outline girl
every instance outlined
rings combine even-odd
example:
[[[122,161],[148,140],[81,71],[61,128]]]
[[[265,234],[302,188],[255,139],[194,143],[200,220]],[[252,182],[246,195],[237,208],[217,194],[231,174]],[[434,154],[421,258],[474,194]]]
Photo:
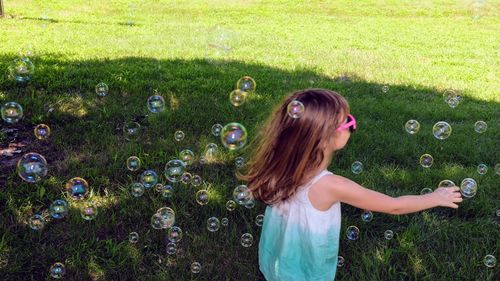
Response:
[[[259,246],[259,266],[266,279],[270,281],[298,281],[333,280],[336,273],[338,254],[341,217],[340,201],[362,209],[397,215],[415,212],[439,206],[457,208],[462,199],[458,187],[440,188],[429,194],[417,196],[403,196],[395,198],[367,189],[348,179],[331,173],[327,169],[335,152],[343,148],[356,128],[356,120],[350,113],[347,101],[336,92],[323,89],[308,89],[295,92],[284,100],[265,125],[258,140],[258,145],[246,173],[238,175],[240,179],[246,181],[255,198],[267,204]],[[305,109],[302,116],[296,119],[289,116],[287,108],[293,100],[302,102]]]

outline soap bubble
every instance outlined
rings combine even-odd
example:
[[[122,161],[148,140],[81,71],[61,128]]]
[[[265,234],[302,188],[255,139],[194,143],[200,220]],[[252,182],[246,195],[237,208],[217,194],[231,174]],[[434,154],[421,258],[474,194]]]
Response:
[[[389,86],[387,85],[383,85],[381,86],[381,90],[383,93],[387,93],[389,90]]]
[[[438,188],[443,187],[447,188],[455,186],[455,183],[453,181],[449,180],[443,180],[438,184]]]
[[[202,178],[200,177],[202,176],[197,175],[193,175],[192,179],[191,180],[191,184],[196,187],[201,185],[203,182]]]
[[[500,209],[497,209],[496,212],[496,216],[499,217],[500,217]]]
[[[224,126],[221,132],[221,141],[224,146],[231,150],[242,148],[246,144],[247,138],[247,132],[244,126],[238,123],[233,122],[228,124]]]
[[[247,98],[247,93],[243,91],[236,89],[237,90],[233,90],[229,95],[229,98],[230,102],[233,106],[237,107],[245,103]]]
[[[457,107],[460,101],[460,99],[456,98],[452,98],[448,101],[447,105],[448,103],[449,107],[453,108]]]
[[[251,199],[252,198],[250,189],[245,185],[238,185],[233,191],[233,197],[234,201],[240,205],[245,205],[247,201]]]
[[[86,180],[82,178],[78,177],[76,177],[71,179],[66,183],[65,188],[67,192],[71,199],[77,200],[81,200],[86,198],[88,194],[89,190],[89,186]]]
[[[156,213],[156,214],[160,215],[161,221],[161,228],[165,228],[164,229],[171,227],[175,222],[175,213],[171,208],[167,207],[163,207],[159,209],[158,209]]]
[[[196,274],[200,273],[201,269],[202,268],[200,263],[198,262],[193,262],[190,267],[192,273],[195,274]]]
[[[156,185],[158,182],[158,176],[156,172],[152,170],[145,170],[140,177],[140,181],[143,185],[145,189],[149,189]]]
[[[423,188],[420,192],[421,195],[429,194],[433,192],[434,191],[430,188],[426,187],[427,188]]]
[[[128,238],[130,243],[134,244],[138,242],[139,238],[139,234],[136,232],[130,232]]]
[[[474,196],[477,192],[477,184],[475,180],[471,178],[466,178],[461,182],[460,189],[461,195],[467,198],[470,198]]]
[[[39,214],[35,214],[29,218],[28,223],[29,227],[34,230],[40,230],[44,228],[46,224],[46,221],[42,215]]]
[[[213,160],[214,159],[216,155],[218,150],[218,146],[214,143],[210,143],[206,145],[205,152],[205,158],[209,160]]]
[[[239,157],[235,158],[235,166],[238,168],[242,168],[245,164],[245,159],[242,157]]]
[[[49,126],[45,124],[38,124],[34,129],[34,133],[35,137],[39,140],[47,140],[49,137],[51,133],[51,130]]]
[[[145,190],[144,185],[140,183],[136,182],[133,182],[130,187],[132,196],[137,197],[139,197],[143,195]]]
[[[223,63],[226,61],[227,57],[231,51],[231,44],[234,40],[233,36],[232,31],[225,29],[218,25],[217,25],[212,28],[208,31],[207,46],[205,52],[205,56],[208,62],[216,64]]]
[[[15,102],[6,102],[1,108],[1,113],[2,119],[6,122],[11,124],[16,123],[23,118],[23,109],[21,105]]]
[[[183,161],[176,159],[172,160],[170,160],[165,166],[164,172],[165,176],[170,182],[174,183],[180,181],[182,176],[186,169],[185,163]]]
[[[474,125],[474,130],[478,133],[484,133],[487,129],[487,123],[483,121],[477,121]]]
[[[242,246],[247,248],[251,246],[252,246],[254,240],[253,236],[249,233],[244,233],[241,237],[240,241]]]
[[[223,126],[220,124],[214,124],[211,129],[212,134],[217,137],[218,135],[219,137],[222,130]]]
[[[60,262],[56,262],[50,267],[49,272],[51,277],[56,279],[60,279],[61,278],[65,275],[66,271],[64,264]]]
[[[355,174],[360,174],[362,172],[363,168],[363,164],[359,161],[356,161],[352,163],[351,167],[351,171]]]
[[[188,172],[184,172],[181,176],[181,182],[184,184],[190,184],[192,179],[192,175]]]
[[[287,107],[287,111],[288,115],[294,119],[296,119],[302,117],[305,111],[305,107],[303,103],[297,100],[294,100],[290,102]]]
[[[139,123],[135,122],[126,122],[123,127],[123,130],[125,139],[130,141],[137,140],[140,136],[141,131],[141,127]]]
[[[353,241],[358,239],[360,234],[360,233],[359,229],[355,226],[349,226],[347,229],[346,234],[348,239]]]
[[[80,212],[83,219],[88,220],[92,220],[96,218],[98,213],[98,210],[96,206],[93,202],[89,201],[90,202],[85,202],[82,207]]]
[[[33,183],[40,181],[43,177],[47,175],[48,170],[48,166],[45,158],[41,155],[37,153],[26,153],[18,160],[17,167],[17,171],[19,176],[24,180],[28,182]]]
[[[446,90],[443,94],[444,101],[452,108],[455,108],[459,103],[461,99],[460,95],[458,95],[455,91],[451,90]]]
[[[176,254],[177,250],[177,245],[175,243],[171,242],[167,244],[166,250],[167,254],[172,255]]]
[[[486,164],[479,164],[477,167],[477,172],[481,175],[483,175],[487,173],[488,168]]]
[[[228,218],[222,218],[221,221],[221,225],[224,226],[228,226],[229,221]]]
[[[394,234],[392,230],[386,230],[384,233],[384,238],[388,240],[391,240],[393,238]]]
[[[339,267],[339,268],[344,266],[345,262],[345,260],[342,256],[338,256],[338,260],[337,267]]]
[[[368,222],[372,221],[373,217],[373,213],[372,212],[368,210],[364,210],[362,214],[361,215],[362,221],[367,222]]]
[[[207,221],[207,229],[211,232],[215,232],[219,230],[220,226],[220,220],[215,217],[210,217]]]
[[[49,213],[52,217],[56,219],[60,219],[64,218],[68,215],[69,209],[68,204],[65,200],[61,199],[56,199],[49,207]]]
[[[452,132],[452,128],[451,127],[448,123],[443,121],[438,121],[433,127],[433,135],[438,139],[442,140],[446,139],[450,136]]]
[[[434,160],[432,156],[433,155],[428,154],[424,154],[420,156],[419,161],[420,165],[425,168],[428,168],[432,166]]]
[[[412,134],[417,134],[420,128],[420,123],[416,120],[408,120],[405,125],[405,129],[407,133]]]
[[[491,268],[495,267],[496,263],[496,258],[492,255],[486,255],[483,260],[484,264],[489,268]]]
[[[150,112],[154,113],[158,113],[164,111],[165,107],[165,101],[163,97],[159,95],[152,95],[154,96],[150,96],[147,101],[147,107]]]
[[[179,130],[175,132],[174,135],[174,139],[179,142],[182,141],[185,137],[185,135],[183,131]]]
[[[173,196],[174,188],[172,186],[167,184],[168,185],[164,185],[162,191],[161,189],[161,194],[163,198],[167,199],[172,197]]]
[[[226,209],[229,211],[234,211],[237,206],[236,202],[232,200],[228,200],[226,203]]]
[[[202,190],[197,191],[195,197],[196,198],[196,202],[200,205],[206,205],[209,201],[208,193],[207,190],[202,189]]]
[[[194,154],[191,150],[187,149],[185,149],[181,151],[179,155],[180,160],[182,160],[185,164],[186,165],[190,165],[193,163],[194,159]]]
[[[206,160],[207,161],[205,157],[203,156],[201,156],[199,162],[200,165],[202,165],[206,164]]]
[[[164,187],[162,183],[157,183],[154,187],[155,191],[159,193],[161,193]]]
[[[167,233],[167,237],[170,242],[177,243],[182,239],[183,233],[181,228],[176,226],[171,226],[173,227],[168,228]]]
[[[254,208],[255,206],[255,199],[254,201],[253,196],[251,196],[244,204],[245,208],[250,209]]]
[[[264,215],[262,214],[260,214],[256,216],[255,220],[255,224],[260,227],[263,225],[264,219]]]
[[[101,82],[97,84],[95,88],[96,94],[100,97],[105,97],[108,93],[109,88],[108,85],[102,82]]]
[[[126,160],[127,169],[134,172],[135,171],[139,170],[141,166],[141,161],[139,157],[135,156],[131,156]]]
[[[30,81],[35,69],[35,67],[28,57],[21,57],[13,60],[11,64],[9,65],[8,70],[11,78],[18,82],[26,82]]]
[[[236,85],[236,89],[249,93],[250,93],[254,92],[256,88],[256,84],[255,80],[251,77],[247,76],[244,76],[238,80]]]

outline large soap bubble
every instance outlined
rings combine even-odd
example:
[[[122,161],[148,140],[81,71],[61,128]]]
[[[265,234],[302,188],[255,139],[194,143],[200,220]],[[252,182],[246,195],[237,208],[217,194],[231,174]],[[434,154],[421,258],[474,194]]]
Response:
[[[471,178],[466,178],[461,182],[460,189],[461,195],[467,198],[470,198],[476,195],[477,191],[477,184],[475,180]]]
[[[21,105],[15,102],[6,102],[1,108],[1,116],[4,121],[11,124],[16,123],[23,118],[23,109]]]
[[[26,57],[20,57],[22,58],[17,58],[13,60],[13,61],[9,66],[8,70],[11,78],[18,82],[26,82],[30,81],[35,69],[34,64]]]
[[[147,103],[148,110],[153,113],[158,113],[164,111],[165,107],[165,101],[163,97],[159,95],[153,95],[148,98]]]
[[[180,180],[186,169],[186,166],[184,162],[180,160],[176,159],[172,160],[170,160],[165,166],[164,172],[165,176],[169,181],[174,183],[180,181]]]
[[[256,87],[256,83],[254,79],[252,77],[248,76],[244,76],[237,81],[236,89],[249,93],[251,93],[255,91]]]
[[[247,138],[247,133],[246,129],[243,125],[239,123],[234,122],[228,124],[223,127],[221,134],[221,141],[224,146],[231,150],[242,148],[246,144]]]
[[[66,187],[65,187],[67,192],[70,197],[71,198],[75,200],[81,200],[86,198],[89,192],[89,186],[86,180],[82,178],[78,177],[76,177],[71,179],[66,183]]]
[[[433,127],[433,135],[438,139],[442,140],[446,139],[450,136],[452,132],[452,128],[451,127],[447,122],[441,121],[439,122],[437,122]]]
[[[20,158],[17,164],[17,171],[19,176],[24,180],[28,182],[33,183],[40,181],[43,177],[47,175],[48,170],[48,166],[46,161],[44,157],[37,153],[27,153]]]

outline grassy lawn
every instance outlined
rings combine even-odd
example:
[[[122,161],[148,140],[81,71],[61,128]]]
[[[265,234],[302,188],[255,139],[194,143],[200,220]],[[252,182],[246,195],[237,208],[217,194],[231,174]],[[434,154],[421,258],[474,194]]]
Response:
[[[361,221],[361,210],[343,204],[340,253],[346,264],[337,270],[337,280],[500,280],[499,266],[488,268],[482,262],[487,253],[500,258],[500,217],[494,213],[500,209],[500,171],[494,172],[500,160],[500,110],[499,3],[494,1],[380,1],[185,1],[5,0],[5,15],[0,21],[0,105],[13,100],[23,105],[25,118],[14,125],[1,121],[0,151],[15,143],[21,146],[15,155],[0,155],[0,280],[50,280],[49,267],[60,260],[66,267],[66,280],[260,280],[257,250],[260,231],[254,220],[266,207],[258,201],[253,209],[238,206],[232,213],[225,206],[239,182],[235,176],[235,157],[251,155],[252,143],[237,151],[228,151],[210,131],[214,123],[241,122],[252,141],[264,120],[283,96],[297,89],[316,87],[334,89],[346,97],[359,124],[347,147],[336,155],[329,170],[376,190],[395,196],[419,193],[424,187],[435,189],[440,181],[448,178],[457,184],[471,176],[479,183],[477,195],[463,202],[458,210],[439,208],[400,217],[375,213],[372,222]],[[175,183],[173,197],[166,199],[152,188],[137,198],[131,196],[129,187],[146,168],[161,174],[160,182],[167,183],[163,173],[165,164],[187,148],[194,152],[196,160],[187,170],[203,178],[202,187]],[[166,254],[166,231],[153,229],[149,221],[156,210],[166,205],[176,211],[176,223],[184,232],[175,255]],[[82,220],[78,203],[69,199],[63,187],[73,176],[87,179],[92,191],[89,197],[97,204],[99,213],[93,221]],[[33,184],[22,181],[15,171],[16,161],[26,152],[38,152],[46,157],[50,169],[44,180]],[[26,222],[33,213],[46,213],[51,202],[64,197],[70,204],[70,216],[61,220],[51,219],[41,231],[30,230]],[[7,69],[18,53],[30,50],[36,71],[29,83],[20,84],[8,78]],[[257,89],[241,107],[233,108],[228,98],[238,79],[247,74],[256,79]],[[216,34],[228,36],[231,49],[224,57],[212,57],[208,44]],[[143,133],[138,141],[126,141],[122,132],[123,123],[133,120],[140,122]],[[145,100],[156,92],[165,98],[167,110],[157,114],[149,113]],[[454,128],[450,137],[442,141],[433,137],[432,128],[437,121],[446,121]],[[53,130],[49,141],[41,142],[33,136],[33,127],[43,122]],[[450,108],[442,98],[446,89],[456,90],[464,98],[456,108]],[[199,161],[208,142],[220,146],[216,159],[201,165]],[[228,218],[229,224],[212,233],[206,227],[208,217]],[[142,160],[142,168],[136,172],[126,170],[125,160],[134,154]],[[422,129],[415,135],[406,134],[403,124],[412,118],[419,121]],[[204,187],[209,191],[209,204],[200,207],[195,200],[195,193]],[[360,238],[354,242],[346,239],[346,228],[352,224],[360,228]],[[434,164],[426,170],[417,161],[424,152],[434,156]],[[94,86],[101,81],[109,85],[108,96],[97,98]],[[254,244],[247,248],[240,246],[240,236],[245,233],[253,234]],[[474,122],[484,120],[489,127],[482,135],[474,132]],[[365,168],[361,174],[351,173],[351,163],[361,161]],[[189,267],[197,260],[202,266],[201,273],[192,274]],[[128,241],[129,232],[138,232],[139,242],[133,244]],[[475,168],[483,162],[490,168],[481,176]],[[186,139],[174,141],[174,131],[183,130]],[[394,239],[385,240],[384,231],[393,229]],[[218,24],[223,32],[215,31]]]

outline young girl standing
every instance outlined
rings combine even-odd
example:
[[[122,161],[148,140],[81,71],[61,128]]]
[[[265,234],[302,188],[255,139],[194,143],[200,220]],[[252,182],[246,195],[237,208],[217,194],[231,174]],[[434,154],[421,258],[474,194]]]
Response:
[[[260,269],[268,281],[296,281],[334,280],[336,274],[341,224],[341,202],[363,209],[396,215],[415,212],[439,206],[457,208],[462,199],[458,187],[440,188],[429,194],[416,196],[412,195],[394,198],[363,187],[348,179],[331,173],[327,169],[335,152],[343,148],[356,128],[356,119],[350,114],[348,102],[336,92],[323,89],[308,89],[298,91],[287,97],[271,116],[261,132],[258,145],[250,162],[246,173],[238,175],[240,179],[246,181],[255,198],[267,204],[259,245],[259,263]],[[298,118],[293,118],[289,115],[288,106],[292,101],[300,101],[304,106],[304,113]]]

